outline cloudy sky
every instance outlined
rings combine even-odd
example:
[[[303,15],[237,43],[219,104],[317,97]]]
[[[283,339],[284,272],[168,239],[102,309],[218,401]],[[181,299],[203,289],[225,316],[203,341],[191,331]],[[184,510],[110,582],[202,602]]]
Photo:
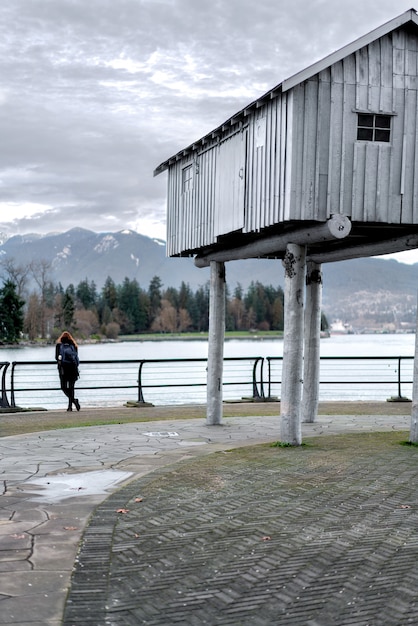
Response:
[[[17,233],[63,231],[78,225],[97,231],[113,231],[130,228],[152,237],[165,238],[166,173],[154,178],[153,171],[158,164],[216,126],[282,80],[412,7],[411,0],[222,0],[0,0],[0,231],[9,235]]]

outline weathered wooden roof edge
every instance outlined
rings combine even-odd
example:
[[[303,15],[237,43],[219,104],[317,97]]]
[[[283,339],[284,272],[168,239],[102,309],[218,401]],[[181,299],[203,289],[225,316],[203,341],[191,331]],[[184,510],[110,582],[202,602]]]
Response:
[[[195,150],[199,145],[203,145],[235,124],[246,117],[250,111],[261,106],[266,101],[275,98],[279,93],[283,93],[308,79],[346,57],[391,32],[410,22],[418,26],[418,17],[416,9],[412,8],[392,19],[364,35],[288,78],[265,93],[228,119],[220,125],[199,139],[170,157],[155,168],[154,176],[158,175],[167,169],[172,164]]]

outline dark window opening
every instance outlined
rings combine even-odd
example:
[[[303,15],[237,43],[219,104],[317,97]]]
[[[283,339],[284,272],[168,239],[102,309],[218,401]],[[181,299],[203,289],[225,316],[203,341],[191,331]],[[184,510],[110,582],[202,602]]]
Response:
[[[391,119],[391,115],[367,114],[358,114],[358,119],[357,140],[384,142],[390,142]]]

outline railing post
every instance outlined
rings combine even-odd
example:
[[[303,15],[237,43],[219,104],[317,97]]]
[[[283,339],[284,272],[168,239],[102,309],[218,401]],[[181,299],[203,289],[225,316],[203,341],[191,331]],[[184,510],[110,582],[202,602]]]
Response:
[[[138,375],[138,403],[145,403],[142,387],[142,369],[145,361],[141,361],[139,366]]]
[[[402,358],[400,355],[398,358],[397,356],[398,364],[398,375],[397,379],[398,391],[398,395],[394,397],[393,396],[387,399],[388,402],[408,402],[412,401],[409,398],[402,396],[401,389],[401,364]]]
[[[10,408],[10,405],[7,397],[6,386],[6,373],[8,368],[10,364],[9,362],[2,362],[4,363],[0,363],[0,371],[2,370],[1,394],[0,407],[3,408]]]
[[[271,379],[271,357],[267,357],[268,367],[268,398],[272,397],[271,396],[271,388],[272,384]]]
[[[16,361],[12,363],[11,376],[11,407],[14,408],[16,407],[15,401],[14,384],[14,373],[17,363]]]
[[[263,375],[263,369],[264,357],[257,357],[254,363],[253,370],[252,379],[253,395],[253,399],[257,400],[264,398]],[[257,380],[256,376],[256,372],[257,366],[260,361],[261,363],[260,370],[260,393],[258,390]]]
[[[401,388],[401,357],[398,357],[398,397],[400,398],[402,397]]]

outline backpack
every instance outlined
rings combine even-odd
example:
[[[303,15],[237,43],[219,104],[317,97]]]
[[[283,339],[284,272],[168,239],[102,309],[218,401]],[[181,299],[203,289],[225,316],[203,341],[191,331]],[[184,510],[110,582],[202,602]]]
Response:
[[[79,365],[79,358],[77,352],[73,344],[62,343],[60,346],[60,350],[61,362],[64,365],[72,365],[78,367]]]

